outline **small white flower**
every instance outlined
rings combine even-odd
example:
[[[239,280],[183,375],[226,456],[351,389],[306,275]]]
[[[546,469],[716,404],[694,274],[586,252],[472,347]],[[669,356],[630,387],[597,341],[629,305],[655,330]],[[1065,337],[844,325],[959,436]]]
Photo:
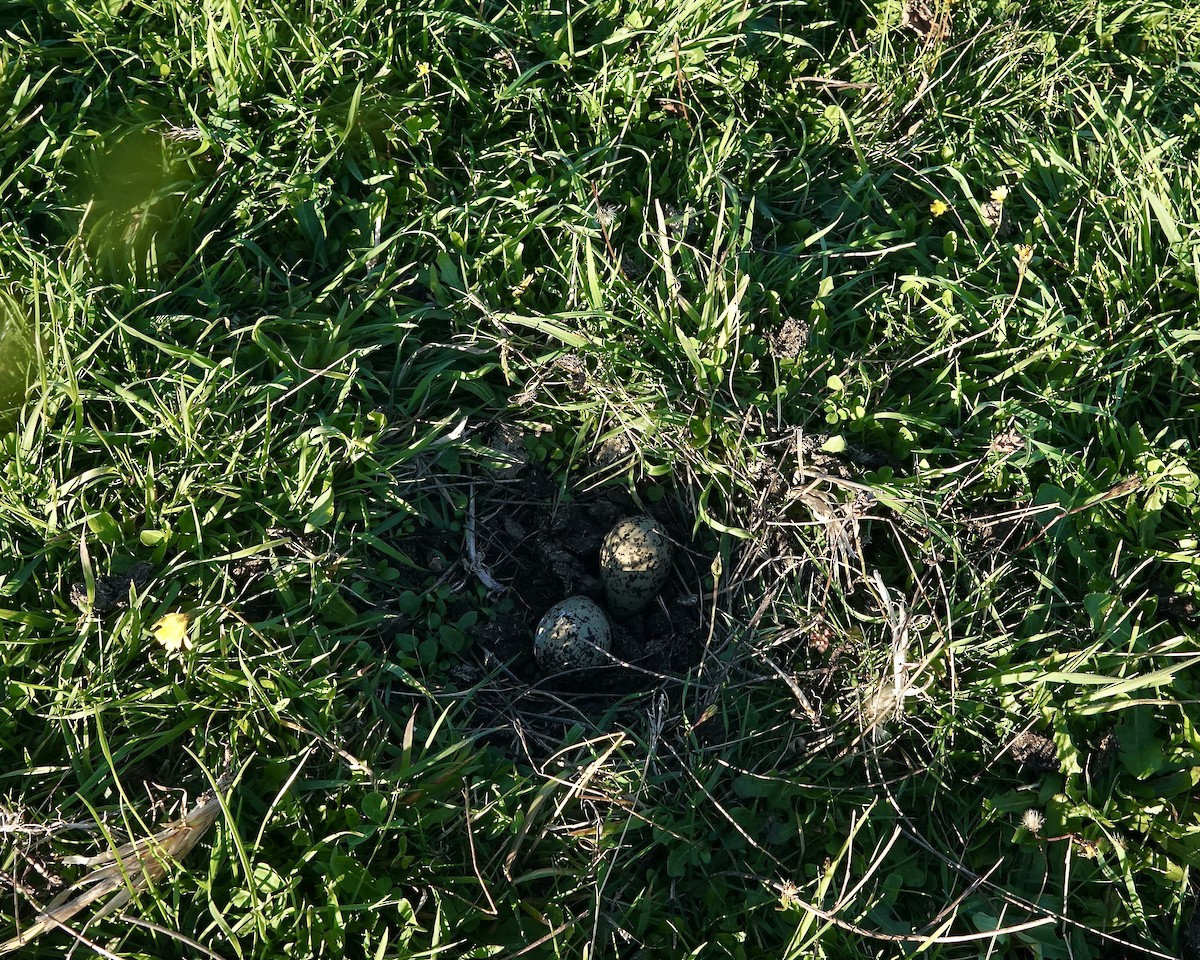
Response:
[[[1031,808],[1026,810],[1022,816],[1021,821],[1021,826],[1035,836],[1039,835],[1045,823],[1045,817],[1040,811]]]

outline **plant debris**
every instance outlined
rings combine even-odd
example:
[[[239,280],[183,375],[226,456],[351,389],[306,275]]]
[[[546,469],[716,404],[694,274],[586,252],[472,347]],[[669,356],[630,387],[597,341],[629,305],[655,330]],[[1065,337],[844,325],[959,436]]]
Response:
[[[128,842],[113,850],[91,857],[63,857],[62,864],[79,864],[94,869],[64,890],[36,917],[31,925],[0,945],[0,955],[23,947],[47,931],[63,925],[91,904],[115,892],[115,896],[91,915],[91,920],[99,919],[125,906],[132,898],[163,878],[172,864],[181,861],[214,823],[221,809],[217,793],[211,790],[201,796],[194,807],[181,818],[163,828],[151,837]],[[226,774],[217,780],[217,790],[224,790],[233,779]]]

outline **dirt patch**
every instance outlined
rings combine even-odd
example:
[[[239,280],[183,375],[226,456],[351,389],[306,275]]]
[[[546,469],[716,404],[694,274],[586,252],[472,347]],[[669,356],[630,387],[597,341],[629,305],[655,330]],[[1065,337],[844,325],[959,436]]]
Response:
[[[488,653],[507,664],[517,679],[554,689],[581,690],[604,695],[649,688],[663,675],[693,667],[699,658],[700,604],[698,596],[699,572],[689,549],[690,524],[668,507],[656,505],[645,510],[625,489],[609,488],[583,493],[570,500],[527,496],[519,490],[496,488],[476,497],[475,550],[482,564],[512,602],[510,612],[476,626],[472,638]],[[552,605],[568,597],[582,594],[604,605],[604,595],[599,566],[600,546],[606,534],[623,517],[648,511],[663,524],[676,546],[674,571],[657,598],[645,612],[619,623],[614,619],[612,664],[575,675],[546,676],[533,659],[531,638],[539,620]]]
[[[976,559],[984,556],[1005,557],[1017,552],[1030,533],[1029,518],[1021,509],[1011,505],[995,504],[976,509],[961,519],[968,556]]]
[[[773,355],[778,359],[794,360],[805,348],[809,340],[810,330],[806,324],[794,318],[788,317],[778,330],[771,335],[770,344]]]
[[[1053,740],[1045,736],[1027,730],[1018,736],[1012,745],[1011,752],[1014,759],[1033,773],[1039,774],[1059,771],[1059,763],[1056,749]]]
[[[146,586],[154,576],[156,568],[152,562],[144,561],[135,564],[124,573],[105,575],[96,578],[94,586],[94,596],[89,604],[87,586],[81,582],[72,583],[70,590],[70,599],[75,606],[82,611],[103,614],[127,605],[131,587],[140,590]]]

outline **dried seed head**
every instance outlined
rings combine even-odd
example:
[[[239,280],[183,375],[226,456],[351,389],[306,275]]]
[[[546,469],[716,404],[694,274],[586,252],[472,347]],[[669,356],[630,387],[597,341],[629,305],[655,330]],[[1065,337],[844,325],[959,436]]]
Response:
[[[602,204],[597,213],[597,221],[606,229],[612,226],[618,218],[621,212],[619,206],[612,204]]]

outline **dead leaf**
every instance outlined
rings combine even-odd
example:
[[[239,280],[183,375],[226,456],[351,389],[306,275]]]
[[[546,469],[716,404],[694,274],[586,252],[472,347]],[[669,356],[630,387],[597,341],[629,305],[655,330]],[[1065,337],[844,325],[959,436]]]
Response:
[[[687,118],[687,108],[685,104],[678,100],[663,98],[656,98],[656,104],[667,116],[675,118]]]
[[[903,7],[901,26],[910,29],[923,37],[927,36],[932,32],[934,15],[928,3],[923,0],[907,0]]]
[[[901,26],[912,30],[923,38],[945,39],[949,36],[950,16],[947,6],[943,4],[944,10],[940,13],[926,0],[905,0],[902,13]]]

